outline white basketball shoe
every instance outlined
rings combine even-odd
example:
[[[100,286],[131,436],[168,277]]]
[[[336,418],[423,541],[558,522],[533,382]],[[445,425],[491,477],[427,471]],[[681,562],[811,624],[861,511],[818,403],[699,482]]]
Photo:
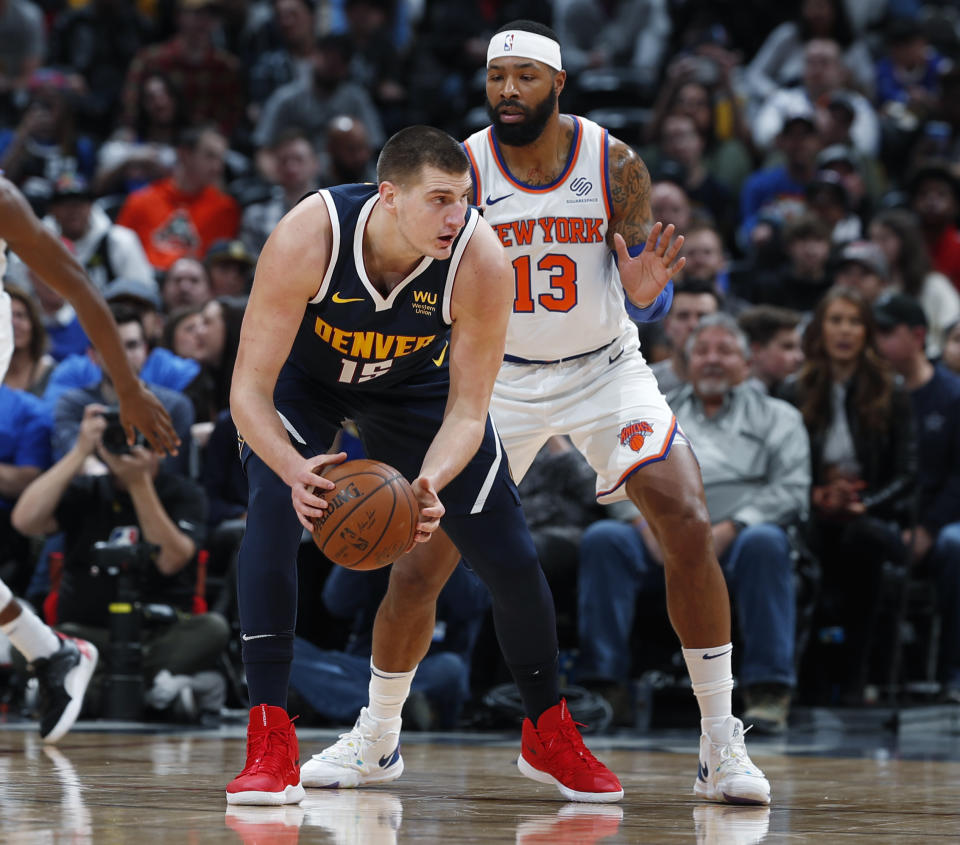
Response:
[[[366,708],[362,708],[354,728],[347,733],[342,734],[336,743],[317,754],[301,766],[301,781],[304,786],[319,788],[350,788],[393,781],[401,776],[404,766],[400,752],[399,731],[384,731],[380,722],[372,718]]]
[[[766,805],[770,803],[770,784],[763,772],[752,762],[746,750],[744,739],[745,732],[741,720],[730,716],[710,733],[701,735],[698,772],[694,787],[695,795],[707,800],[733,804]]]

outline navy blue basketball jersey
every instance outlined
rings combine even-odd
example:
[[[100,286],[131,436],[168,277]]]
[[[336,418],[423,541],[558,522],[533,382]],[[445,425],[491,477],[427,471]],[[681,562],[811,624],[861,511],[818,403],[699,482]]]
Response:
[[[327,206],[332,226],[332,258],[315,295],[309,302],[289,357],[289,363],[314,381],[350,389],[378,390],[397,384],[425,368],[445,368],[451,323],[450,302],[457,268],[479,218],[476,208],[469,208],[464,227],[452,247],[451,258],[442,261],[426,257],[385,297],[370,282],[363,264],[362,238],[369,216],[378,198],[377,185],[340,185],[318,192]]]

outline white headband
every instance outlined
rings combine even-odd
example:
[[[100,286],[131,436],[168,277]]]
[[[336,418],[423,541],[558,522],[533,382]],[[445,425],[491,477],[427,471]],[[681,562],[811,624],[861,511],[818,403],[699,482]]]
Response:
[[[495,34],[490,41],[487,54],[487,65],[495,58],[517,56],[532,59],[543,63],[558,71],[562,69],[560,49],[558,42],[545,36],[520,30],[510,30]]]

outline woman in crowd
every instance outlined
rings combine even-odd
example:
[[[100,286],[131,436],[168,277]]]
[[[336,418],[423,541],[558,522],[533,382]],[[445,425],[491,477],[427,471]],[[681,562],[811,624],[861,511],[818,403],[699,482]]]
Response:
[[[888,263],[890,287],[918,300],[923,308],[928,324],[926,352],[930,358],[937,358],[943,348],[945,328],[960,319],[960,295],[947,277],[933,269],[918,220],[912,212],[906,209],[890,209],[877,213],[870,222],[869,236],[883,251]]]
[[[37,303],[19,286],[8,283],[5,288],[11,299],[12,321],[14,340],[14,351],[3,383],[8,387],[26,391],[38,396],[42,396],[51,372],[56,364],[55,359],[47,353],[48,339]]]
[[[858,291],[838,286],[828,291],[819,304],[804,336],[805,365],[784,395],[801,410],[810,437],[813,487],[811,492],[810,545],[822,564],[823,587],[819,611],[821,624],[844,628],[844,670],[840,679],[843,695],[849,702],[861,701],[868,674],[883,581],[881,576],[884,563],[904,564],[906,557],[901,531],[911,525],[916,446],[912,410],[908,394],[896,384],[893,373],[877,352],[872,310]]]

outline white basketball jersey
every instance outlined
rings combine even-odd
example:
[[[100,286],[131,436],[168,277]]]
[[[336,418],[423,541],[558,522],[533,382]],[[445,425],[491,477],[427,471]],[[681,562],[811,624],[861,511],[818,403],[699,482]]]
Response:
[[[573,117],[575,128],[568,161],[558,179],[546,186],[527,185],[509,172],[491,127],[471,135],[463,144],[471,162],[476,201],[503,244],[515,270],[516,292],[506,343],[506,355],[530,361],[554,361],[599,349],[619,337],[630,324],[624,305],[624,293],[606,235],[612,208],[608,169],[608,131],[582,117]]]

